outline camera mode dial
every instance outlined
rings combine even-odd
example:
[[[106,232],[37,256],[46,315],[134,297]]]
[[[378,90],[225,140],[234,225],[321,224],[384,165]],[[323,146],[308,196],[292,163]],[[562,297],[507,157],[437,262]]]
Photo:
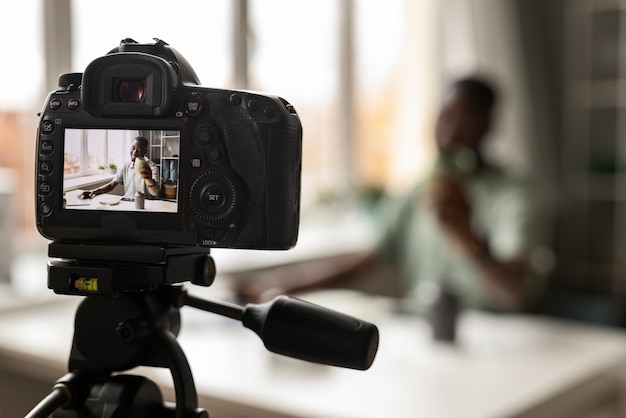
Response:
[[[82,81],[82,73],[64,73],[59,76],[58,83],[59,87],[65,90],[77,90],[80,85],[81,85]]]
[[[203,173],[197,177],[191,186],[189,196],[192,213],[198,218],[207,223],[217,225],[226,225],[234,220],[235,216],[239,213],[240,205],[242,201],[243,187],[238,178],[233,174],[224,170],[213,169]]]

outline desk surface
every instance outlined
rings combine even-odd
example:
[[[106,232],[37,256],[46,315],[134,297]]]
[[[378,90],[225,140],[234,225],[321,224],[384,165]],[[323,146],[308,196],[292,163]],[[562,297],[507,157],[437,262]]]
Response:
[[[375,299],[358,294],[342,293],[311,295],[311,300],[377,322],[381,335],[380,349],[373,366],[365,372],[315,365],[267,353],[257,336],[237,322],[186,307],[182,309],[183,329],[178,339],[190,362],[203,407],[214,417],[285,417],[364,418],[372,417],[480,418],[517,416],[585,382],[626,369],[626,337],[622,332],[523,315],[493,315],[476,312],[466,312],[460,322],[458,346],[453,347],[432,343],[425,325],[419,318],[389,313],[389,300]],[[36,372],[58,377],[64,373],[72,337],[72,323],[79,297],[59,297],[59,303],[6,313],[0,316],[0,367],[20,359],[36,368]],[[166,386],[171,383],[166,370],[149,369],[151,378]],[[219,403],[245,412],[222,415],[212,409]],[[199,295],[206,296],[210,289],[203,289]]]
[[[177,204],[174,200],[156,199],[145,199],[144,209],[136,209],[134,201],[122,200],[122,196],[105,193],[96,196],[91,199],[80,199],[79,196],[84,190],[77,189],[66,192],[65,197],[67,209],[78,210],[100,210],[123,211],[140,211],[177,213]]]

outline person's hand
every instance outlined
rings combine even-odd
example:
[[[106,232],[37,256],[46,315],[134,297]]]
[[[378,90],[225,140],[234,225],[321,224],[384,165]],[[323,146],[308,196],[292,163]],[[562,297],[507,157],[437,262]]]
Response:
[[[79,199],[92,199],[95,195],[96,194],[92,191],[84,191],[78,194]]]
[[[469,228],[471,213],[471,208],[464,189],[460,182],[452,176],[439,176],[432,181],[429,191],[429,200],[431,207],[434,211],[437,219],[443,227],[450,231],[461,231]]]
[[[147,180],[152,180],[152,171],[149,165],[147,164],[143,164],[140,169],[139,173],[142,179]]]
[[[441,176],[432,181],[429,191],[429,201],[436,218],[447,235],[456,243],[461,245],[464,250],[473,252],[482,250],[483,248],[479,239],[474,232],[471,225],[472,208],[462,183],[457,179],[451,176]]]

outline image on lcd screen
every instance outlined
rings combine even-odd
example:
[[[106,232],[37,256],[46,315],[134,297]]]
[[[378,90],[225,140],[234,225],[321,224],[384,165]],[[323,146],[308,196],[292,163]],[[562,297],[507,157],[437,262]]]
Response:
[[[94,210],[174,213],[178,211],[178,161],[180,145],[180,132],[169,130],[83,129],[66,128],[64,138],[63,183],[64,197],[64,208],[70,210]]]

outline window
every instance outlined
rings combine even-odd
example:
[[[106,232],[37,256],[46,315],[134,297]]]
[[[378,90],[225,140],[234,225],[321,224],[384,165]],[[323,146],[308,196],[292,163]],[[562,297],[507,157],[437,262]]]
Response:
[[[391,193],[403,193],[426,174],[435,155],[434,136],[434,119],[439,106],[439,76],[436,64],[437,1],[390,0],[383,2],[375,0],[359,0],[354,2],[355,50],[354,80],[355,86],[355,142],[352,155],[355,161],[354,169],[361,185],[365,187],[383,188]]]
[[[121,39],[130,38],[142,43],[150,43],[155,38],[162,39],[182,54],[195,70],[202,84],[208,87],[223,87],[229,84],[232,71],[231,58],[232,43],[231,38],[231,9],[233,2],[229,0],[186,0],[184,4],[174,5],[171,1],[159,0],[111,0],[104,2],[72,1],[72,61],[73,71],[82,72],[90,62],[118,46]]]
[[[342,194],[355,195],[349,187],[405,190],[416,178],[424,173],[434,154],[433,145],[427,142],[432,136],[430,120],[433,106],[437,106],[433,48],[435,12],[434,3],[428,1],[416,3],[404,0],[379,1],[363,0],[348,2],[341,0],[315,0],[294,2],[287,0],[250,0],[250,24],[252,51],[250,66],[252,88],[277,93],[289,100],[298,110],[304,129],[302,194],[304,207],[313,206],[329,197],[340,198]],[[352,28],[345,29],[346,20],[352,21]],[[349,100],[353,105],[343,106]],[[354,114],[345,114],[346,109]]]
[[[17,240],[18,233],[27,230],[35,236],[34,215],[34,182],[33,157],[35,153],[35,134],[38,120],[34,116],[41,106],[44,66],[43,48],[41,43],[42,35],[42,0],[24,0],[17,2],[1,2],[0,7],[0,15],[4,17],[6,22],[0,26],[0,37],[4,40],[3,47],[4,64],[0,68],[0,150],[0,228],[0,241],[4,247],[0,255],[0,293],[4,284],[12,275],[12,266],[19,251],[36,241],[31,239]]]
[[[0,6],[0,13],[8,22],[0,26],[0,37],[9,42],[3,42],[3,54],[6,58],[5,64],[0,70],[0,108],[4,111],[30,109],[39,98],[43,78],[44,64],[44,59],[40,40],[42,32],[41,23],[41,0],[21,0],[17,2],[3,2]]]
[[[67,129],[65,133],[64,168],[64,177],[66,179],[98,174],[100,168],[108,168],[112,165],[119,166],[128,159],[128,149],[130,145],[132,137],[137,135],[132,135],[132,131],[120,130],[114,130],[92,129],[87,130],[77,129]]]
[[[252,55],[250,62],[251,85],[253,89],[279,94],[295,106],[303,126],[303,154],[302,195],[304,208],[312,205],[323,192],[331,191],[343,181],[341,160],[343,156],[338,101],[340,97],[339,80],[339,9],[337,0],[311,0],[294,2],[287,0],[258,0],[250,2],[251,51]]]

